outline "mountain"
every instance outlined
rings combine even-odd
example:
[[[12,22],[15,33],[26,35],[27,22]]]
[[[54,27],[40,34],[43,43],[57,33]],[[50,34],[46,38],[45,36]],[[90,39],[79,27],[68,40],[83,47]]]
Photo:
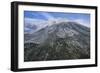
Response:
[[[47,27],[48,22],[46,20],[38,19],[29,18],[25,18],[24,21],[24,29],[25,27],[24,32],[27,33],[35,32],[45,27],[46,25]]]
[[[90,28],[87,27],[75,22],[62,22],[58,23],[54,22],[51,26],[46,26],[46,27],[39,30],[33,33],[29,34],[24,34],[25,37],[24,38],[25,41],[24,46],[25,50],[24,48],[24,61],[37,61],[54,60],[60,60],[77,59],[85,59],[90,58]]]

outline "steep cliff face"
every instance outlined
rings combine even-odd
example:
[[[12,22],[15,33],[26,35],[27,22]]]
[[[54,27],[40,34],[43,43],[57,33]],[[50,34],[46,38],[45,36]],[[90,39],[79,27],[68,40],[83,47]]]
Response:
[[[90,58],[90,28],[86,27],[75,22],[62,22],[60,23],[53,23],[53,25],[49,26],[48,26],[37,31],[33,33],[29,34],[24,34],[25,41],[24,46],[24,61],[35,61],[52,60],[60,60],[77,59],[85,59]]]

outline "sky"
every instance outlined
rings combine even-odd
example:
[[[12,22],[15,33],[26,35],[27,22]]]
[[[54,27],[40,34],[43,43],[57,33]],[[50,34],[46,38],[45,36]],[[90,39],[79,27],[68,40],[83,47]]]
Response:
[[[24,11],[24,18],[25,22],[29,22],[31,25],[31,21],[32,23],[38,23],[44,21],[50,20],[54,20],[60,18],[61,19],[65,19],[71,21],[75,21],[80,23],[85,26],[90,27],[90,14],[82,13],[69,13],[65,12],[67,13],[61,12],[49,12],[35,11]],[[39,26],[41,25],[39,23],[37,26]],[[42,25],[41,26],[45,26],[45,25],[46,24]],[[28,28],[27,28],[27,29],[31,30]],[[36,28],[36,26],[34,27]],[[35,24],[33,24],[33,25],[34,25]]]

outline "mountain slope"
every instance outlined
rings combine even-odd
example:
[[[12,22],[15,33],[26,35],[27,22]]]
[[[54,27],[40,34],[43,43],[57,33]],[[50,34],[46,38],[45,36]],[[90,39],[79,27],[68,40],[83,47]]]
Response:
[[[59,60],[76,59],[85,59],[90,58],[90,28],[86,27],[75,22],[62,22],[60,23],[56,23],[58,24],[54,23],[53,25],[45,27],[46,28],[41,29],[38,31],[31,34],[27,34],[23,35],[25,36],[25,45],[24,43],[25,48],[24,57],[24,61],[34,61],[51,60]]]

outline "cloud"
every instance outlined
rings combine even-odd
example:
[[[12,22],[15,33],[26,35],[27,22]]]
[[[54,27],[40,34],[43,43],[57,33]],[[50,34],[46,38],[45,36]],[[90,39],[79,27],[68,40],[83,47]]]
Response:
[[[90,24],[88,23],[83,19],[74,19],[76,20],[72,20],[79,23],[82,25],[87,26],[85,27],[90,27]]]
[[[49,20],[51,20],[55,19],[53,16],[46,12],[41,12],[40,14],[42,15]]]

